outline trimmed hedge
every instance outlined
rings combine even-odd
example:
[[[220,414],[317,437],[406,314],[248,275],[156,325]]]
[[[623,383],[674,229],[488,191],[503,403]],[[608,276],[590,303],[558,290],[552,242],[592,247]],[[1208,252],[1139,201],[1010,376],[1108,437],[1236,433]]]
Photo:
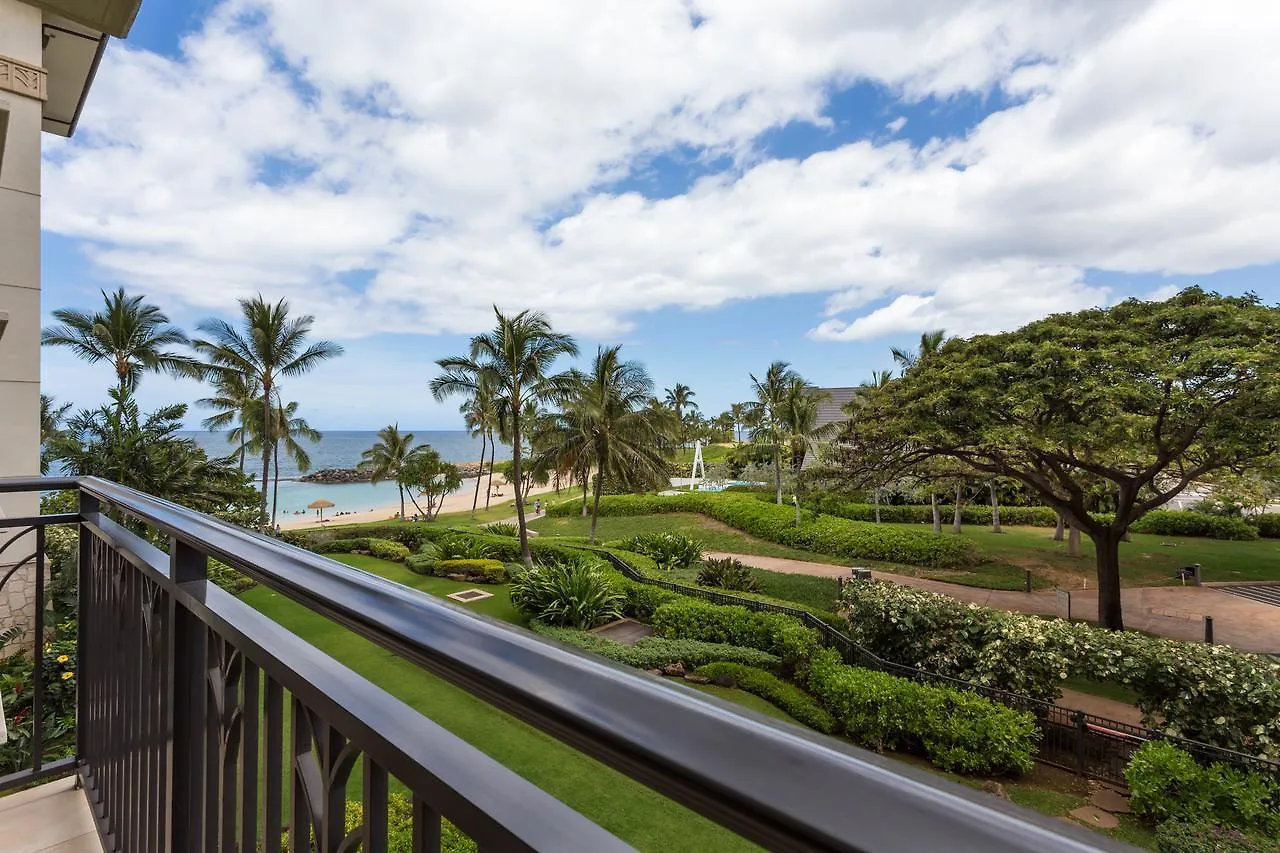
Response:
[[[722,686],[735,687],[764,699],[802,724],[825,734],[835,733],[835,719],[810,696],[798,687],[765,670],[736,663],[718,662],[698,667],[696,674],[705,677]]]
[[[776,669],[780,664],[779,657],[756,649],[685,639],[669,639],[651,636],[640,639],[635,645],[627,646],[600,636],[566,628],[557,628],[533,619],[529,627],[537,633],[571,646],[601,655],[622,664],[638,668],[652,669],[679,662],[687,668],[695,668],[716,662],[730,662],[763,669]]]
[[[805,501],[805,505],[822,513],[857,521],[874,522],[876,517],[875,504],[849,502],[835,495],[819,494]],[[1002,525],[1019,526],[1056,527],[1057,513],[1049,507],[1000,506],[1000,517]],[[932,508],[928,505],[897,505],[881,504],[879,510],[882,523],[932,524]],[[991,526],[991,511],[988,505],[972,504],[961,507],[963,524],[974,526]],[[944,524],[950,524],[954,513],[954,505],[939,505],[939,513]],[[763,501],[767,496],[758,497]]]
[[[660,606],[653,612],[652,623],[656,635],[671,638],[675,637],[754,648],[779,656],[791,668],[805,661],[820,647],[820,638],[815,630],[804,627],[797,619],[782,613],[753,611],[741,606],[718,605],[680,596],[678,600]]]
[[[368,553],[374,557],[395,562],[403,562],[412,553],[408,547],[400,542],[377,538],[368,538]]]
[[[454,575],[465,575],[469,581],[480,583],[495,584],[506,583],[509,579],[505,564],[500,561],[491,559],[456,559],[452,560],[439,560],[434,563],[432,574],[442,577],[448,577]]]
[[[1191,643],[1132,632],[1112,632],[1085,624],[1035,617],[967,604],[943,595],[880,582],[845,584],[844,597],[854,640],[889,661],[1050,701],[1057,695],[1057,684],[1072,676],[1125,684],[1139,693],[1138,705],[1152,726],[1158,724],[1165,733],[1268,758],[1280,758],[1280,662],[1225,646]]]
[[[902,750],[923,755],[938,767],[952,772],[983,775],[1024,773],[1032,769],[1034,749],[1039,733],[1033,714],[1014,710],[971,693],[920,684],[893,675],[844,665],[837,651],[823,648],[814,655],[807,670],[807,687],[835,717],[844,733],[869,748]]]
[[[780,544],[839,557],[902,563],[937,568],[956,568],[977,562],[976,546],[962,537],[856,522],[831,516],[810,517],[796,526],[794,509],[764,503],[749,496],[692,492],[673,496],[633,495],[605,497],[599,505],[602,516],[629,516],[681,512],[701,513],[752,535]],[[550,508],[550,515],[571,516],[574,508],[567,503]]]
[[[1280,538],[1280,513],[1265,513],[1250,517],[1247,521],[1255,525],[1260,536],[1264,538]]]
[[[1185,511],[1152,510],[1131,524],[1130,530],[1134,533],[1170,536],[1203,537],[1224,540],[1254,540],[1260,537],[1258,528],[1241,518],[1211,515],[1199,512]]]
[[[1274,838],[1280,835],[1280,780],[1217,763],[1207,766],[1200,765],[1190,754],[1167,742],[1148,741],[1135,752],[1125,770],[1125,776],[1130,788],[1130,803],[1135,813],[1157,823],[1173,820],[1214,824]]]

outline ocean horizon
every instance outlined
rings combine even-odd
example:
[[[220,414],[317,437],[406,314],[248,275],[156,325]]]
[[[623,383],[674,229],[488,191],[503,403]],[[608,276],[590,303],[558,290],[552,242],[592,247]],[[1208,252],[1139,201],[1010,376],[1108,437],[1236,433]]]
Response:
[[[307,505],[320,498],[334,502],[333,512],[365,512],[399,504],[399,490],[394,482],[330,484],[304,482],[298,479],[302,475],[293,460],[282,454],[280,458],[280,480],[276,520],[280,521],[306,512]],[[321,442],[303,444],[311,460],[310,472],[330,468],[354,468],[359,463],[362,452],[377,443],[377,430],[323,430]],[[481,440],[464,430],[408,430],[401,431],[414,434],[414,445],[430,445],[446,461],[456,463],[480,462]],[[227,440],[227,433],[202,430],[191,430],[180,432],[181,437],[191,438],[212,457],[225,457],[234,454],[237,448]],[[261,482],[261,460],[248,456],[245,463],[245,472],[254,475],[256,484]],[[499,444],[497,459],[510,458],[510,448]],[[465,479],[460,491],[475,489],[475,479]],[[485,450],[486,459],[491,451]]]

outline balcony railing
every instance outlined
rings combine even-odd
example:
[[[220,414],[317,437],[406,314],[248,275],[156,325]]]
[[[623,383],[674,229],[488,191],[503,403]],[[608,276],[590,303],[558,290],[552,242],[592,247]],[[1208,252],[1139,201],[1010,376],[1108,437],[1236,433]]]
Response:
[[[304,851],[387,851],[389,787],[393,778],[411,793],[414,851],[439,850],[443,817],[487,850],[604,851],[629,849],[626,844],[208,580],[209,559],[223,563],[771,851],[1079,851],[1129,848],[828,738],[775,722],[463,611],[417,591],[101,479],[0,479],[0,492],[77,490],[78,513],[0,520],[0,533],[33,541],[50,525],[74,525],[79,531],[78,695],[75,756],[51,765],[41,762],[42,714],[34,713],[32,765],[0,781],[0,791],[74,771],[81,780],[107,851],[268,851]],[[356,768],[364,822],[349,834],[344,813]],[[112,518],[169,545],[167,553]],[[46,626],[40,620],[30,636],[41,644]],[[46,689],[36,666],[35,703]],[[29,558],[41,569],[43,541]],[[43,620],[44,589],[38,580],[38,609]]]

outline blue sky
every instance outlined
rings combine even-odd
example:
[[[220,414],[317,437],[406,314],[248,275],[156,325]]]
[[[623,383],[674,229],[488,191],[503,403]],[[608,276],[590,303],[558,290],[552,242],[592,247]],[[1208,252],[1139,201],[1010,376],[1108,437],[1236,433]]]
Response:
[[[358,11],[336,0],[148,1],[128,41],[112,43],[74,141],[47,140],[44,195],[44,308],[94,308],[104,287],[145,293],[188,330],[204,317],[234,315],[236,299],[259,292],[317,316],[318,331],[347,347],[345,358],[285,387],[314,425],[332,429],[457,426],[456,404],[436,405],[425,390],[438,357],[461,352],[492,309],[544,309],[588,351],[613,342],[647,365],[660,389],[684,381],[709,415],[748,395],[748,375],[784,358],[818,385],[851,385],[892,364],[887,352],[938,326],[963,335],[1011,328],[1043,315],[1136,297],[1159,298],[1187,283],[1278,299],[1275,198],[1280,196],[1280,106],[1257,87],[1273,76],[1277,13],[1259,3],[1246,28],[1184,0],[1128,0],[1114,4],[941,2],[810,0],[796,5],[708,0],[565,4],[554,13],[500,0],[477,4],[379,0]],[[84,406],[102,401],[110,370],[43,353],[45,392]],[[145,406],[201,396],[192,385],[149,377],[140,393]]]

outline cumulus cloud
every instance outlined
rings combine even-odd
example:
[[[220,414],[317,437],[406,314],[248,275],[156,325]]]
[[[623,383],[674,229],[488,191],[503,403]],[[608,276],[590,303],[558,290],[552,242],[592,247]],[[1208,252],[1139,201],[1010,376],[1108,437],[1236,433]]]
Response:
[[[760,0],[568,0],[551,6],[500,0],[454,3],[443,0],[223,0],[171,58],[115,43],[101,70],[76,141],[46,146],[44,228],[79,239],[105,274],[168,300],[216,311],[257,290],[302,301],[330,337],[354,337],[381,332],[471,332],[490,323],[490,304],[547,309],[564,329],[601,336],[623,332],[644,312],[795,293],[828,295],[811,337],[858,340],[942,326],[956,332],[1003,329],[1047,313],[1100,304],[1113,294],[1085,281],[1085,270],[1192,274],[1280,260],[1280,103],[1266,88],[1280,75],[1280,6],[1243,0],[1208,7],[1193,0],[988,0],[920,2],[813,0],[791,6]],[[910,102],[1003,90],[1007,105],[962,134],[917,145],[900,138],[851,142],[800,160],[776,160],[760,141],[765,132],[794,121],[828,125],[826,97],[856,82],[870,82]],[[608,188],[657,155],[675,151],[734,164],[660,200]]]
[[[898,117],[887,123],[886,128],[892,133],[898,133],[908,123],[908,119],[903,116],[898,116]]]

